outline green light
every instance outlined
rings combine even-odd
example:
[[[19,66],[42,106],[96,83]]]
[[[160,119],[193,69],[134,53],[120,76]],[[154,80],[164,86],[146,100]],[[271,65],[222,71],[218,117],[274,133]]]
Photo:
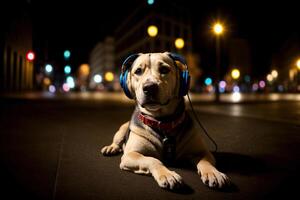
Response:
[[[64,72],[67,74],[69,74],[71,71],[71,67],[68,65],[67,64],[64,68]]]
[[[64,56],[66,60],[67,59],[70,58],[71,52],[69,50],[65,50],[64,52]]]
[[[147,0],[148,5],[153,5],[154,4],[154,0]]]
[[[207,86],[212,84],[212,79],[208,77],[209,78],[206,78],[204,82],[205,82],[205,86],[206,84]]]

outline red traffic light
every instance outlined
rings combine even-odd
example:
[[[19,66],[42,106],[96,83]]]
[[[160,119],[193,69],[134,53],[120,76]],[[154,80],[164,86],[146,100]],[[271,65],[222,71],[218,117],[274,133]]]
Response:
[[[31,62],[35,59],[35,53],[32,51],[28,51],[26,55],[26,59]]]

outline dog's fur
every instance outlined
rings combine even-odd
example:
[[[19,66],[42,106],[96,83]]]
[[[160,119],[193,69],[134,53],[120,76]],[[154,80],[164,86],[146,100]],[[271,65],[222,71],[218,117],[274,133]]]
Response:
[[[178,96],[179,90],[179,74],[181,69],[187,66],[173,60],[168,53],[161,53],[141,54],[134,62],[131,67],[128,75],[127,84],[130,92],[134,98],[136,103],[136,108],[130,121],[124,123],[116,133],[114,137],[111,145],[103,147],[101,151],[103,155],[107,156],[116,154],[123,151],[124,153],[121,159],[120,169],[127,170],[139,174],[151,174],[161,188],[174,189],[183,183],[182,177],[175,172],[168,169],[163,163],[163,144],[160,133],[156,130],[138,120],[137,115],[140,113],[158,120],[170,119],[179,115],[184,111],[187,116],[182,124],[170,133],[167,134],[176,138],[176,160],[187,159],[196,165],[198,172],[204,184],[208,185],[209,187],[220,188],[224,187],[229,181],[228,177],[224,174],[220,172],[214,167],[215,163],[214,158],[202,141],[202,136],[192,119],[185,110],[184,99]],[[145,85],[154,84],[158,85],[158,90],[149,96],[149,94],[145,94]]]

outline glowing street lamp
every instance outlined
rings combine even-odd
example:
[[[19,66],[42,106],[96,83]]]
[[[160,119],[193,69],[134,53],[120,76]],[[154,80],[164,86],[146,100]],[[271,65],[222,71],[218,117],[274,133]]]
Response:
[[[272,70],[271,73],[271,75],[275,80],[278,76],[278,71],[276,70]]]
[[[237,69],[233,69],[231,72],[231,74],[232,78],[236,80],[237,79],[240,77],[240,71]]]
[[[111,72],[106,72],[105,75],[105,80],[109,82],[113,81],[114,79],[114,74]]]
[[[71,52],[69,50],[65,50],[64,53],[64,57],[65,59],[69,59],[71,55]]]
[[[268,74],[266,78],[268,81],[268,82],[272,82],[274,78],[272,75],[273,74]]]
[[[224,29],[222,24],[221,23],[217,23],[213,26],[213,30],[216,35],[218,35],[222,34]]]
[[[154,0],[147,0],[147,4],[149,5],[153,5],[154,4]]]
[[[183,39],[181,38],[177,38],[175,41],[175,47],[178,49],[182,49],[183,48],[185,44]]]
[[[53,68],[51,64],[47,64],[45,67],[46,74],[47,73],[51,73],[53,70]]]
[[[220,47],[220,37],[222,34],[224,30],[224,28],[222,24],[218,22],[219,23],[215,23],[213,27],[213,31],[216,36],[216,70],[216,76],[215,89],[216,87],[215,94],[215,101],[218,102],[219,102],[220,98],[220,92],[218,88],[219,88],[219,85],[218,85],[220,77],[220,70],[221,66],[220,59],[221,56],[220,55],[221,48]]]
[[[64,68],[65,75],[66,74],[72,73],[71,72],[71,67],[68,65],[67,64]]]
[[[156,37],[158,33],[158,28],[154,25],[150,25],[147,30],[149,36],[152,37]]]
[[[90,68],[88,64],[81,64],[79,68],[79,74],[82,76],[88,76],[90,72]]]
[[[297,69],[300,70],[300,59],[298,59],[296,63]]]
[[[94,75],[94,79],[93,77],[95,83],[101,83],[102,81],[102,76],[99,74]]]

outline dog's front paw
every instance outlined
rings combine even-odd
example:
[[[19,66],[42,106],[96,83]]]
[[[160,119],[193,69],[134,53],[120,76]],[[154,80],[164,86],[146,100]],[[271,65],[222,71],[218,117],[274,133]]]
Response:
[[[180,175],[179,176],[176,172],[168,170],[169,169],[162,169],[164,170],[159,170],[158,172],[154,177],[157,182],[159,186],[165,189],[170,189],[172,190],[178,188],[182,185],[183,185],[183,181]]]
[[[229,179],[225,174],[218,171],[218,170],[214,168],[203,172],[201,172],[201,178],[203,183],[208,186],[212,188],[218,188],[220,189],[224,187],[229,185],[230,184],[230,180]]]
[[[108,146],[104,146],[101,150],[101,152],[104,156],[108,156],[115,155],[122,152],[122,149],[116,144],[112,144]]]

